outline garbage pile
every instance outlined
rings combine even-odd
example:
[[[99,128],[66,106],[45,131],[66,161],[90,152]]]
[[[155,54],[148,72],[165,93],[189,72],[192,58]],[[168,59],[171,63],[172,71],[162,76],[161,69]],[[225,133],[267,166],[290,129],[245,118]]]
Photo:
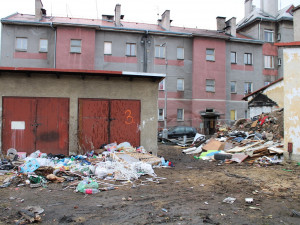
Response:
[[[193,154],[195,159],[210,160],[215,160],[230,163],[236,162],[237,163],[247,162],[249,164],[258,164],[262,166],[266,166],[281,163],[283,160],[283,155],[285,151],[283,143],[283,109],[282,109],[266,114],[262,114],[253,120],[254,121],[243,119],[236,121],[231,128],[222,127],[213,137],[208,140],[206,140],[204,135],[198,134],[196,135],[192,144],[187,148],[181,151],[185,154]]]
[[[148,175],[152,177],[138,183],[145,183],[153,181],[158,182],[161,178],[157,177],[153,169],[154,167],[167,166],[173,166],[170,162],[150,154],[141,146],[137,148],[133,148],[127,141],[119,144],[113,143],[103,146],[103,148],[88,152],[84,155],[65,156],[61,154],[56,155],[43,153],[38,150],[26,157],[26,153],[18,152],[14,149],[8,150],[6,159],[0,160],[0,174],[4,174],[9,172],[13,175],[6,178],[0,188],[4,188],[14,184],[17,186],[28,186],[32,188],[45,187],[51,182],[68,184],[66,188],[74,188],[76,192],[88,194],[94,194],[101,191],[115,190],[120,186],[132,184],[143,175]]]

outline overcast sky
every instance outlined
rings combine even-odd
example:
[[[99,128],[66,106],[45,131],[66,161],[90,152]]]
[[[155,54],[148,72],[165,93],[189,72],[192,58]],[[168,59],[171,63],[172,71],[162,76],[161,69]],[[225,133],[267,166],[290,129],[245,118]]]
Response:
[[[47,11],[47,15],[76,17],[83,18],[101,18],[102,14],[114,15],[114,8],[117,3],[121,3],[121,13],[125,15],[124,21],[151,23],[155,25],[158,18],[158,14],[160,15],[168,8],[171,12],[172,26],[182,26],[195,28],[196,27],[206,29],[216,29],[215,17],[222,16],[229,18],[236,17],[238,22],[244,17],[244,0],[42,0],[44,7]],[[34,4],[35,0],[0,0],[0,17],[2,18],[17,12],[27,14],[34,14]],[[300,5],[300,0],[278,0],[280,9],[290,4]],[[260,0],[253,0],[254,4],[258,7],[260,6]]]

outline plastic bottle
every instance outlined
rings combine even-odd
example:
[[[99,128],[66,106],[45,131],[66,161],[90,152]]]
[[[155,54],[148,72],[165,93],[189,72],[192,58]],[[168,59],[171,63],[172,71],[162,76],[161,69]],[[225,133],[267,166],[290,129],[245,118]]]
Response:
[[[97,189],[85,189],[84,192],[86,194],[95,194],[99,192],[99,190]]]

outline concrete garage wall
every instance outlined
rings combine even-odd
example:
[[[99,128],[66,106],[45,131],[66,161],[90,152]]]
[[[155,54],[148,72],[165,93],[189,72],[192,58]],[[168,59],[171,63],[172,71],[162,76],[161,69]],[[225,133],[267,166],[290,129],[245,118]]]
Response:
[[[39,97],[59,97],[70,98],[69,139],[69,154],[76,154],[78,149],[77,131],[78,129],[78,98],[130,99],[141,101],[141,136],[140,134],[141,143],[147,151],[151,151],[157,153],[157,94],[158,80],[154,83],[152,79],[144,78],[137,78],[130,82],[128,77],[120,78],[114,77],[107,79],[104,77],[94,77],[88,76],[83,80],[78,76],[65,75],[58,79],[57,76],[41,74],[42,75],[34,74],[28,77],[24,74],[1,73],[0,82],[0,90],[1,96]],[[1,116],[2,114],[2,97],[0,102]],[[1,128],[2,126],[2,115],[1,117]]]

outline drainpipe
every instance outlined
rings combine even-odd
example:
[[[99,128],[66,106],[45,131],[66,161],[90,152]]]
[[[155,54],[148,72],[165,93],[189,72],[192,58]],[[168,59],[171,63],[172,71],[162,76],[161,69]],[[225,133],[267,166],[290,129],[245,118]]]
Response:
[[[57,29],[53,27],[53,22],[51,22],[51,25],[50,25],[52,29],[53,29],[55,33],[54,42],[54,65],[53,66],[55,70],[56,67],[56,52],[57,38]]]
[[[261,40],[261,36],[260,38],[261,33],[260,29],[261,27],[262,17],[261,19],[258,26],[258,40]]]
[[[144,56],[143,61],[144,59],[143,64],[143,72],[147,72],[147,60],[148,62],[147,55],[147,49],[148,37],[148,33],[149,33],[147,29],[145,32],[145,34],[142,39],[142,42],[144,46]]]

